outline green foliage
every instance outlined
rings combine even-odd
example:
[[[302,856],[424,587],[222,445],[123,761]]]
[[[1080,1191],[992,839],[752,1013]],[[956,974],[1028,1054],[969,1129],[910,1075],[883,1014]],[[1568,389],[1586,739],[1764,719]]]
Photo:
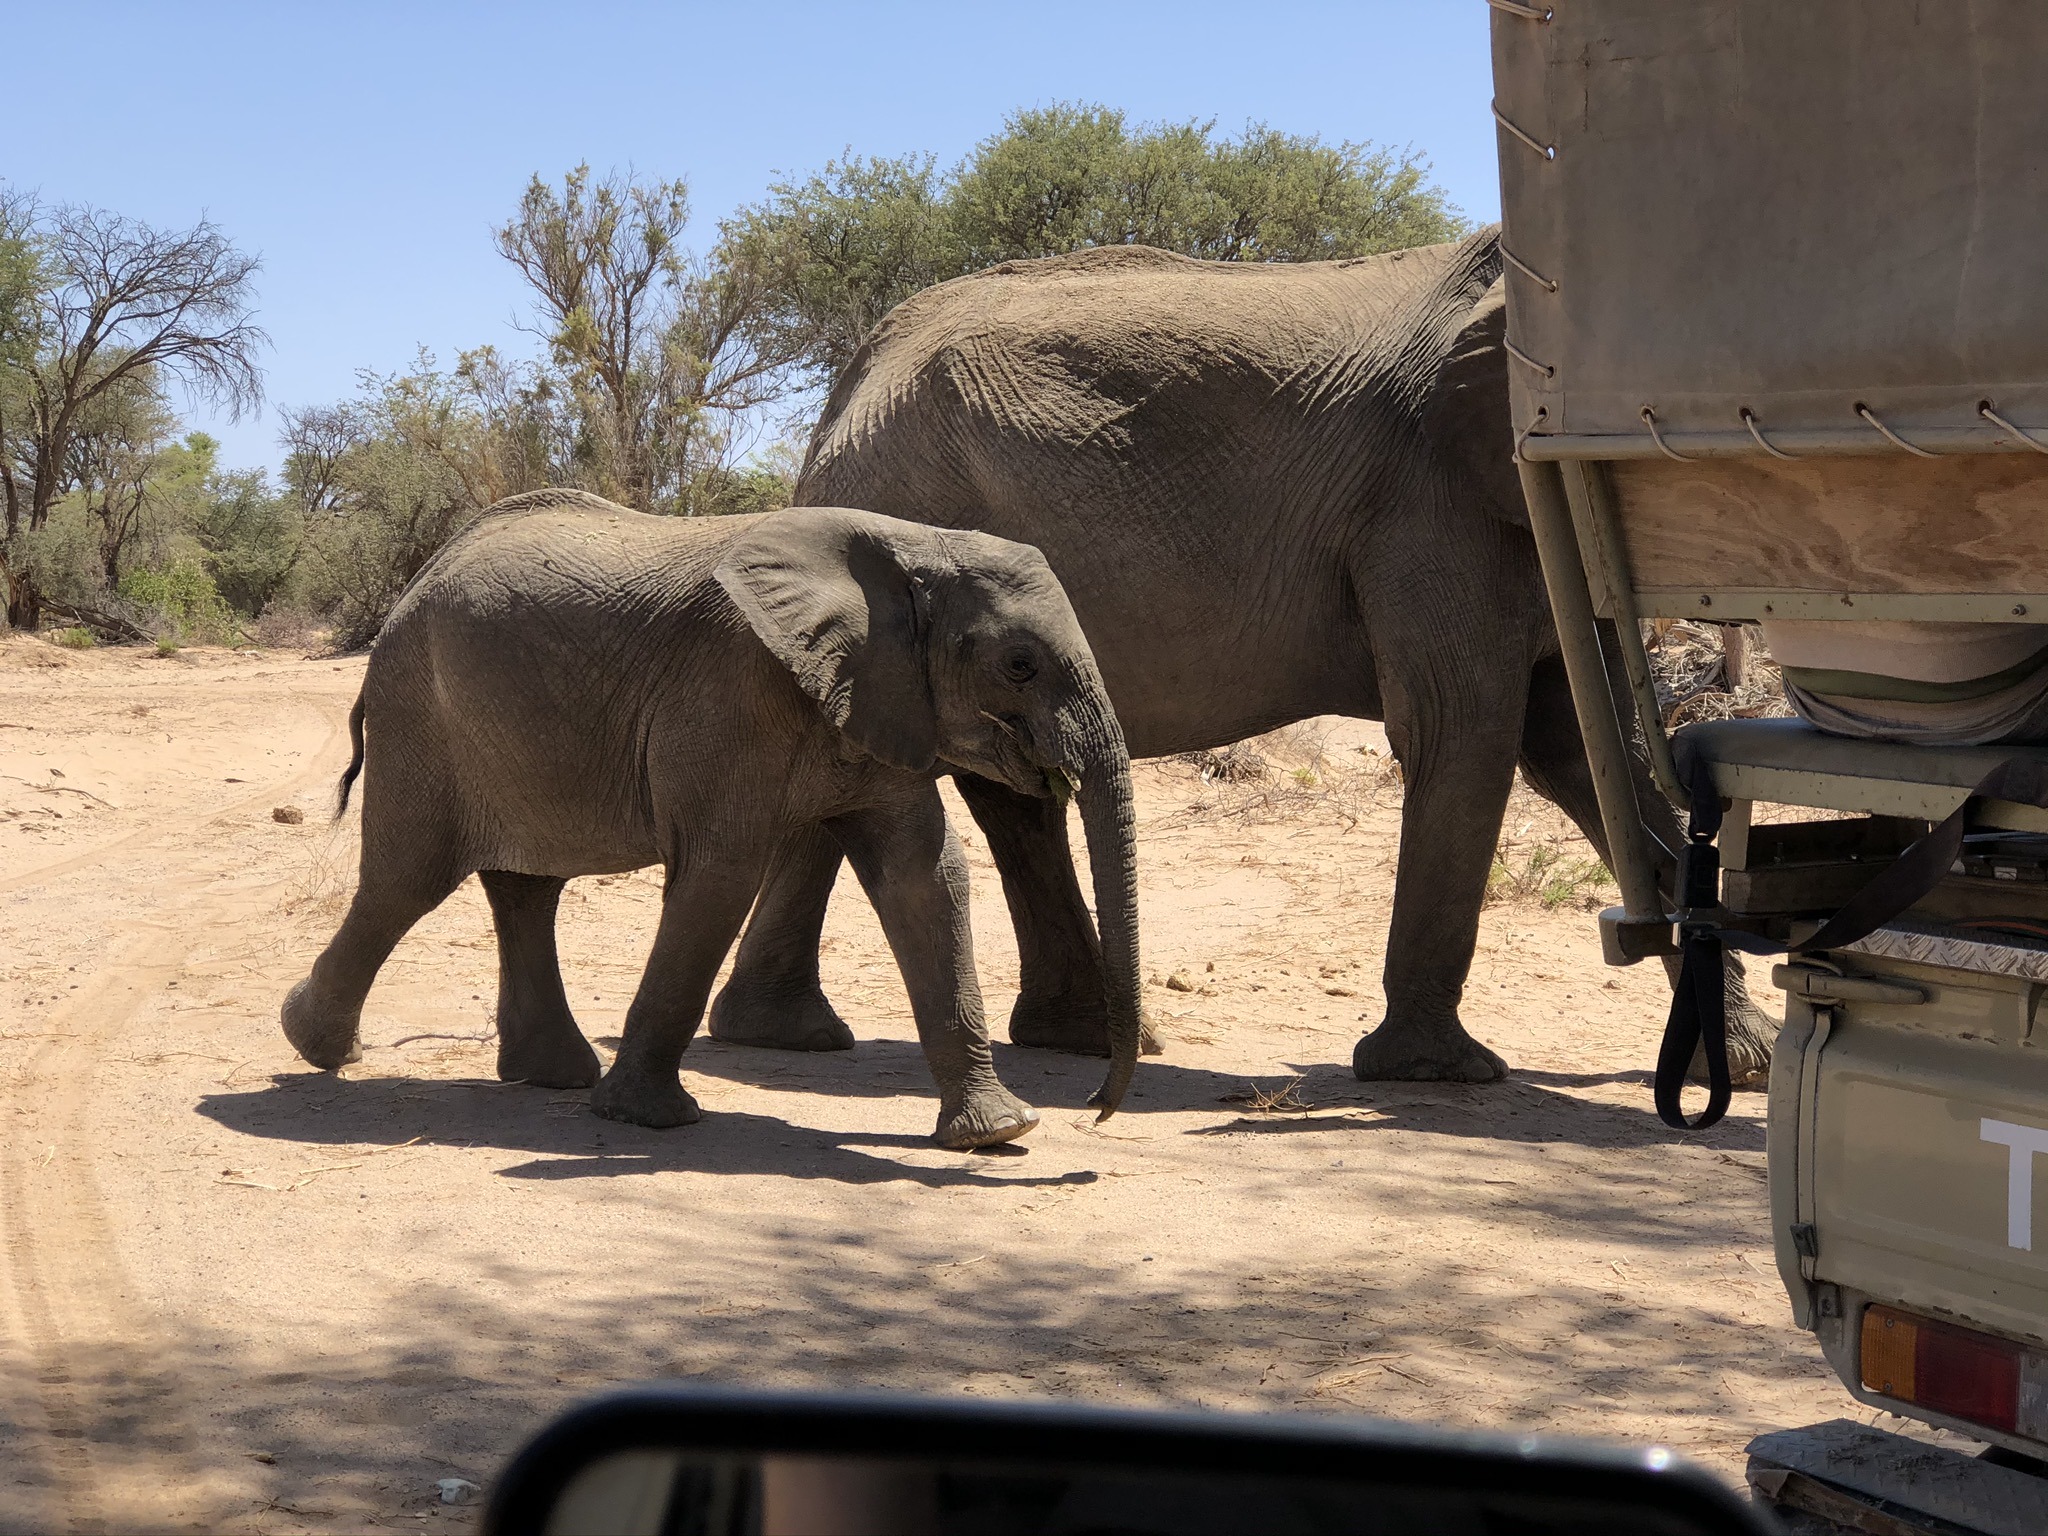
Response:
[[[1018,112],[958,166],[942,175],[931,158],[837,160],[808,178],[775,184],[767,200],[743,209],[722,226],[721,259],[761,274],[768,293],[756,325],[820,382],[842,368],[873,324],[898,302],[926,286],[1006,260],[1041,257],[1102,245],[1145,244],[1205,260],[1300,261],[1343,258],[1455,238],[1468,227],[1415,153],[1294,135],[1255,123],[1236,138],[1216,138],[1212,123],[1133,125],[1122,112],[1100,106],[1062,104]]]
[[[93,648],[97,642],[91,629],[81,625],[58,630],[51,635],[52,642],[65,648],[81,650]]]
[[[117,589],[119,597],[167,631],[167,638],[216,643],[230,643],[239,636],[239,626],[210,575],[198,560],[186,555],[163,568],[139,568],[124,574]]]
[[[772,468],[749,464],[733,469],[710,467],[693,483],[691,516],[719,516],[774,511],[789,505],[793,491],[793,478]]]
[[[292,498],[273,493],[261,469],[209,474],[186,525],[203,553],[205,568],[223,600],[239,614],[258,619],[298,564],[304,541],[304,522]]]
[[[29,367],[45,341],[49,318],[41,301],[50,276],[43,251],[34,233],[32,205],[18,196],[0,193],[0,381],[9,373]]]
[[[168,658],[179,654],[180,646],[168,636],[158,637],[155,643],[155,654],[161,658]]]
[[[776,338],[773,351],[797,359],[815,376],[830,376],[850,358],[868,332],[893,307],[919,290],[972,269],[957,240],[946,204],[947,181],[930,155],[895,159],[847,157],[802,180],[772,185],[768,201],[743,209],[721,226],[720,262],[757,273],[767,297],[755,324]]]

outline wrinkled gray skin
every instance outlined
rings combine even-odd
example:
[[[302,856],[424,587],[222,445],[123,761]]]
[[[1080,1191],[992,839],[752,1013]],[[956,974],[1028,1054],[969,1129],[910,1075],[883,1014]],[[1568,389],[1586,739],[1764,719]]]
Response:
[[[1499,240],[1490,229],[1461,242],[1350,262],[1263,266],[1209,263],[1128,247],[1003,266],[919,294],[884,320],[837,383],[811,445],[797,501],[859,505],[935,526],[981,528],[1043,549],[1080,615],[1134,756],[1207,749],[1323,713],[1384,720],[1407,787],[1384,979],[1387,1015],[1353,1053],[1359,1078],[1489,1081],[1506,1065],[1465,1031],[1458,1010],[1513,772],[1565,810],[1605,857],[1605,838],[1511,454]],[[1103,982],[1057,814],[995,783],[963,779],[960,785],[1001,868],[1020,942],[1023,987],[1009,1026],[1016,1043],[1098,1053],[1105,1049]],[[815,946],[838,854],[815,838],[785,849],[713,1013],[714,1036],[805,1050],[853,1043],[818,987]],[[1736,964],[1730,991],[1731,1052],[1738,1081],[1765,1066],[1771,1029],[1748,999]],[[1654,831],[1676,848],[1676,820],[1638,765],[1638,798]]]
[[[1098,1100],[1106,1116],[1120,1102],[1138,1053],[1139,993],[1129,761],[1093,659],[1067,600],[1037,550],[978,533],[943,532],[841,508],[700,521],[640,516],[583,493],[550,491],[503,502],[439,555],[402,598],[374,647],[354,720],[358,764],[365,768],[360,886],[338,934],[282,1006],[284,1032],[305,1060],[329,1070],[357,1058],[359,1009],[379,967],[403,934],[470,874],[479,871],[499,936],[499,1076],[552,1088],[591,1086],[598,1115],[656,1128],[700,1118],[677,1073],[714,979],[779,845],[803,831],[850,857],[897,957],[941,1101],[936,1140],[959,1149],[1022,1136],[1038,1117],[996,1080],[973,963],[965,865],[936,790],[934,768],[975,773],[1029,803],[1076,783],[1103,920],[1110,1072]],[[555,912],[566,879],[657,864],[667,872],[662,919],[613,1064],[605,1075],[570,1013],[556,961]]]

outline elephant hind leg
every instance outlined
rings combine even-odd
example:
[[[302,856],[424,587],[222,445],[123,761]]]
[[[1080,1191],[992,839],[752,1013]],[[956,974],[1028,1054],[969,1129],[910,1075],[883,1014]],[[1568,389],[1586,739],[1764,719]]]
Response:
[[[563,987],[556,944],[556,914],[565,879],[487,870],[479,876],[493,915],[499,953],[499,988],[496,1017],[499,1038],[498,1075],[501,1080],[552,1088],[587,1088],[597,1081],[601,1069],[596,1054],[577,1026]]]
[[[1468,1034],[1458,1013],[1514,771],[1523,715],[1521,685],[1478,637],[1460,637],[1434,654],[1403,655],[1397,667],[1381,659],[1381,692],[1388,705],[1387,727],[1407,783],[1384,976],[1387,1016],[1354,1050],[1353,1071],[1360,1080],[1494,1081],[1508,1072],[1504,1059]],[[1414,632],[1426,633],[1426,620],[1416,621]]]
[[[777,852],[761,890],[727,982],[711,1009],[709,1035],[724,1043],[785,1050],[820,1051],[851,1049],[855,1038],[821,990],[819,952],[823,924],[842,856],[838,843],[822,827],[812,826],[794,833]]]
[[[459,812],[433,737],[403,715],[385,724],[373,709],[362,816],[362,846],[357,890],[342,924],[305,979],[286,997],[280,1018],[288,1040],[306,1061],[328,1071],[359,1058],[358,1030],[361,1007],[383,962],[406,933],[477,868],[464,846]],[[411,749],[393,761],[392,742],[406,742]]]
[[[373,872],[366,858],[363,877],[343,923],[306,978],[291,990],[281,1008],[281,1022],[287,1038],[301,1057],[314,1066],[330,1071],[360,1058],[359,1029],[361,1007],[383,962],[412,926],[441,903],[470,872],[451,865],[405,871],[400,878]]]

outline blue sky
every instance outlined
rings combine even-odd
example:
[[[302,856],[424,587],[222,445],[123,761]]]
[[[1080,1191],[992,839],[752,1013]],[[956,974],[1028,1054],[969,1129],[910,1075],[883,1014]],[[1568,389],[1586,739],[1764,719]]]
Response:
[[[226,441],[230,463],[275,464],[273,407],[330,401],[351,392],[358,368],[402,368],[421,344],[443,356],[487,340],[517,352],[529,346],[511,324],[523,295],[488,240],[534,172],[554,177],[580,161],[690,180],[698,245],[732,207],[758,197],[777,173],[802,173],[845,151],[960,157],[1017,106],[1099,100],[1145,120],[1213,117],[1227,131],[1257,119],[1289,131],[1415,147],[1468,216],[1497,217],[1494,135],[1488,114],[1487,6],[1480,0],[1350,0],[1342,5],[1219,3],[721,5],[100,5],[28,6],[8,23],[7,129],[0,141],[0,178],[54,201],[90,201],[169,226],[208,216],[262,260],[260,318],[273,339],[264,412],[235,425],[193,416]]]

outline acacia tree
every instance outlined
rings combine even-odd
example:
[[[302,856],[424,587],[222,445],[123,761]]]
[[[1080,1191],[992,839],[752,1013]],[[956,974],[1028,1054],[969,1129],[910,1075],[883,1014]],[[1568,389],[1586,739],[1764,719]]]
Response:
[[[492,355],[473,354],[464,362],[479,392],[520,403],[540,429],[551,405],[555,424],[571,433],[567,466],[574,481],[644,511],[691,512],[694,483],[704,469],[718,464],[735,418],[780,396],[791,357],[756,320],[775,290],[763,272],[746,260],[698,261],[679,242],[689,216],[688,185],[612,174],[598,181],[584,164],[567,174],[559,191],[534,177],[513,219],[494,233],[498,249],[534,290],[537,332],[548,344],[555,376],[512,373]]]
[[[107,587],[119,584],[124,555],[142,531],[143,521],[159,489],[155,480],[160,458],[177,425],[151,372],[130,373],[118,386],[100,392],[75,416],[62,469],[62,483],[83,497],[87,517],[96,525],[99,561]]]
[[[74,444],[88,413],[115,391],[135,388],[137,379],[177,382],[190,397],[238,414],[261,399],[261,374],[255,358],[268,339],[251,317],[258,260],[237,250],[215,225],[203,220],[186,231],[164,231],[108,211],[84,206],[62,206],[44,216],[23,200],[14,213],[17,235],[35,254],[33,341],[22,353],[3,360],[12,412],[7,422],[7,538],[0,546],[0,579],[6,582],[8,620],[18,627],[35,627],[42,607],[33,578],[17,559],[19,535],[41,529],[55,500],[76,483],[69,476]]]
[[[23,477],[17,470],[19,428],[25,417],[27,376],[41,349],[46,320],[40,298],[46,286],[42,255],[34,239],[35,208],[32,199],[0,187],[0,511],[4,511],[4,526],[0,526],[0,564],[17,540],[23,509]]]

